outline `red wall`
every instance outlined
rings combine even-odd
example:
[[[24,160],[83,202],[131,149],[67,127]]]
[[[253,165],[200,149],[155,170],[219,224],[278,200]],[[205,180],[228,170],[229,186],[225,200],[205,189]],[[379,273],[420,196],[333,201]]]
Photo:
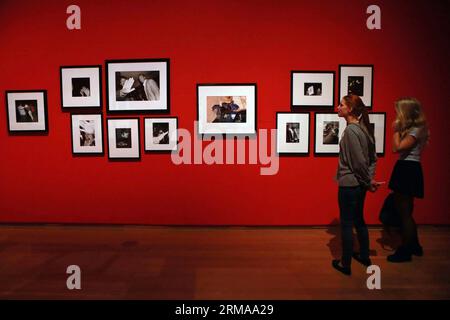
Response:
[[[4,91],[19,89],[48,89],[49,136],[10,136],[7,131],[6,112],[0,113],[0,222],[48,222],[93,223],[278,225],[329,224],[338,214],[334,176],[338,158],[313,157],[313,128],[311,128],[311,156],[281,158],[279,174],[272,176],[260,176],[260,165],[173,165],[168,154],[142,154],[141,162],[110,162],[106,157],[72,157],[71,149],[70,114],[61,112],[59,66],[64,65],[104,64],[104,59],[171,58],[171,115],[179,117],[179,127],[192,130],[196,114],[196,83],[256,82],[258,87],[258,128],[275,128],[275,113],[290,110],[290,70],[338,70],[338,64],[374,64],[374,111],[386,111],[388,125],[394,118],[393,102],[400,96],[414,95],[424,103],[432,131],[431,141],[423,159],[426,183],[426,198],[417,202],[415,214],[419,223],[449,224],[449,151],[448,124],[450,103],[449,68],[449,9],[445,2],[375,1],[382,8],[382,31],[369,31],[366,27],[366,11],[369,1],[267,1],[255,0],[193,1],[145,0],[123,1],[75,1],[82,9],[82,31],[69,31],[65,25],[67,7],[73,1],[0,1],[1,62],[0,99],[4,105]],[[390,151],[392,130],[387,126],[386,157],[379,159],[377,179],[387,181],[396,158]],[[366,216],[369,223],[377,223],[378,211],[388,191],[384,188],[376,194],[367,196]]]

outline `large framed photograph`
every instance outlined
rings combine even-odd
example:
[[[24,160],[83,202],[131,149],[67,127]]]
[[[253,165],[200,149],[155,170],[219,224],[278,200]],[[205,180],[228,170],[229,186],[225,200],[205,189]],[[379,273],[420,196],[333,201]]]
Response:
[[[291,108],[300,107],[317,107],[334,108],[334,95],[335,71],[291,71]]]
[[[374,131],[376,149],[376,153],[380,155],[384,155],[385,151],[385,143],[386,121],[386,113],[382,112],[377,112],[375,113],[369,113],[369,119],[370,123],[373,127]]]
[[[160,117],[158,118],[144,118],[145,142],[145,151],[148,152],[157,151],[166,152],[177,151],[178,139],[177,125],[178,119],[175,117]]]
[[[309,127],[310,117],[309,113],[299,113],[277,112],[276,116],[277,140],[276,139],[277,146],[276,150],[279,155],[305,155],[309,153]]]
[[[25,133],[30,132],[39,132],[44,133],[48,132],[47,90],[8,90],[5,95],[6,97],[6,106],[8,127],[9,133],[17,133],[21,132]]]
[[[139,137],[140,133],[139,126],[139,118],[113,118],[107,119],[108,137],[108,157],[111,159],[140,159],[140,142]]]
[[[99,108],[102,104],[102,93],[101,78],[102,68],[99,64],[92,66],[64,66],[60,67],[61,102],[62,108],[64,109],[77,108],[92,108],[90,107]]]
[[[345,118],[338,117],[337,113],[315,113],[315,148],[314,153],[317,155],[335,155],[339,153],[339,143],[343,133],[346,127],[346,122]]]
[[[340,100],[345,96],[350,94],[359,96],[368,108],[372,108],[373,104],[373,65],[339,65],[339,98]]]
[[[198,130],[200,134],[231,134],[235,135],[242,134],[256,134],[256,106],[257,102],[256,89],[256,84],[197,84],[197,110]]]
[[[148,59],[144,60],[106,60],[106,79],[108,112],[128,112],[132,111],[143,112],[161,112],[168,113],[170,109],[169,106],[169,59]]]
[[[94,114],[72,114],[71,117],[72,145],[72,153],[75,155],[103,155],[104,153],[103,149],[104,141],[103,143],[102,116],[99,112]]]

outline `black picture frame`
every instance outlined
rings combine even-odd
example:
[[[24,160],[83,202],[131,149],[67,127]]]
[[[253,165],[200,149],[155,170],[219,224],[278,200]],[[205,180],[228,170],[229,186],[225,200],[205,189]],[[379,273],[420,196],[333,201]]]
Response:
[[[71,137],[72,155],[77,156],[103,156],[105,152],[105,139],[103,127],[104,119],[103,114],[100,112],[96,112],[92,113],[72,113],[70,119],[71,133]],[[84,152],[76,151],[75,148],[75,141],[74,132],[73,121],[74,117],[78,117],[76,116],[95,116],[100,117],[100,124],[101,142],[100,147],[101,145],[101,151]]]
[[[370,78],[368,77],[370,81],[370,86],[368,87],[370,91],[370,98],[366,98],[365,92],[362,96],[358,94],[356,95],[360,96],[366,106],[369,110],[373,110],[373,105],[374,83],[374,64],[339,64],[338,91],[339,101],[346,95],[348,94],[348,90],[344,90],[348,86],[343,87],[343,81],[342,83],[343,73],[343,68],[370,68]],[[361,77],[360,73],[357,77]]]
[[[12,135],[41,134],[48,134],[49,130],[48,109],[47,90],[43,89],[31,89],[29,90],[5,90],[5,99],[6,113],[7,125],[8,133]],[[33,126],[29,124],[30,129],[26,129],[24,125],[18,125],[17,116],[15,116],[16,122],[11,119],[13,112],[10,108],[14,108],[14,113],[16,112],[15,107],[10,105],[9,103],[20,99],[14,99],[13,95],[20,96],[24,96],[23,99],[30,99],[27,95],[29,96],[31,94],[42,94],[42,104],[43,110],[40,114],[44,116],[44,122],[37,121],[44,127],[40,129],[36,128],[32,128]],[[24,127],[23,129],[14,129],[13,126]],[[39,109],[39,104],[38,102],[36,108]]]
[[[310,134],[311,116],[309,112],[276,112],[276,127],[277,133],[276,144],[276,148],[277,154],[281,157],[287,157],[291,156],[293,157],[304,156],[308,156],[310,153]],[[306,147],[306,151],[302,152],[279,152],[279,127],[279,116],[281,116],[282,115],[303,115],[307,116],[308,121],[307,128],[304,132],[307,132],[307,136],[306,141],[307,145]]]
[[[176,116],[165,116],[161,117],[145,117],[143,118],[144,124],[144,152],[150,154],[155,154],[159,153],[162,154],[176,152],[178,151],[178,146],[179,140],[178,142],[179,137],[178,132],[178,117]],[[166,150],[162,149],[147,149],[147,141],[148,143],[147,136],[147,127],[146,120],[156,120],[154,119],[159,120],[161,119],[166,120],[175,120],[176,139],[175,144],[175,149]]]
[[[83,109],[101,109],[103,105],[103,99],[102,76],[102,65],[69,65],[65,66],[60,66],[60,98],[62,111],[79,112],[84,112]],[[84,68],[86,73],[83,77],[91,77],[94,75],[98,76],[97,86],[94,86],[95,90],[92,90],[92,86],[89,88],[91,92],[93,91],[97,93],[98,103],[92,105],[93,101],[86,101],[84,106],[81,103],[79,97],[72,97],[73,101],[69,103],[69,98],[67,94],[65,94],[64,83],[65,85],[65,76],[64,71],[70,71],[75,72],[79,69],[80,74]],[[97,69],[96,73],[93,70],[89,75],[88,69]],[[71,79],[74,77],[69,77],[67,78]]]
[[[291,75],[290,86],[290,100],[291,110],[294,112],[302,110],[306,108],[313,109],[333,109],[335,106],[335,86],[336,72],[332,70],[291,70],[290,77]],[[331,100],[331,102],[327,104],[322,101],[326,99],[316,99],[308,97],[304,94],[300,94],[301,99],[306,100],[319,100],[314,104],[306,102],[302,104],[295,103],[298,98],[298,93],[296,93],[295,78],[296,74],[301,75],[301,74],[308,75],[327,75],[332,77],[331,84],[326,90],[327,96],[327,100]],[[323,88],[321,88],[321,92],[323,93]],[[321,84],[323,85],[323,81]]]
[[[105,60],[105,80],[107,113],[112,114],[170,114],[170,58],[149,58],[147,59],[111,59]],[[156,108],[141,108],[133,107],[122,109],[114,107],[122,102],[133,103],[134,105],[151,104],[153,103],[147,100],[147,102],[139,101],[116,101],[116,87],[110,88],[111,85],[116,86],[115,79],[113,83],[112,83],[111,79],[115,78],[110,75],[110,72],[132,72],[137,73],[142,71],[145,72],[155,72],[160,70],[139,70],[141,71],[131,70],[114,70],[118,67],[111,68],[115,65],[122,65],[123,69],[128,63],[132,69],[138,64],[146,64],[144,63],[155,64],[160,64],[165,65],[165,81],[161,82],[161,76],[159,73],[159,79],[160,105],[164,105],[164,107]],[[117,103],[112,103],[113,98],[112,95],[114,91],[114,101]],[[164,99],[161,99],[162,93],[165,92]],[[164,91],[162,85],[164,85]]]
[[[136,117],[123,117],[119,118],[108,118],[106,119],[107,123],[107,128],[108,150],[108,159],[111,161],[140,161],[141,159],[141,155],[140,134],[140,118]],[[137,156],[124,156],[120,157],[114,156],[111,155],[110,138],[110,133],[111,127],[110,123],[113,121],[119,121],[121,120],[131,121],[136,121],[137,125],[137,134],[136,132],[137,140]]]
[[[378,139],[379,137],[377,136],[376,127],[375,130],[374,134],[375,136],[375,141],[377,146],[380,145],[382,146],[382,150],[380,151],[379,149],[376,151],[377,155],[382,157],[385,156],[386,142],[386,121],[387,113],[385,112],[369,112],[369,119],[372,118],[371,115],[379,115],[383,117],[383,133],[382,131],[383,137],[383,143],[381,144],[377,144]]]
[[[339,144],[342,134],[346,127],[346,122],[344,118],[338,117],[337,113],[329,112],[315,112],[314,115],[314,156],[319,157],[331,157],[339,155]],[[339,127],[338,140],[336,144],[332,144],[331,146],[326,148],[327,150],[322,151],[318,150],[318,144],[319,142],[317,138],[318,132],[319,134],[318,127],[318,118],[322,115],[330,116],[331,121],[339,121]],[[325,144],[321,144],[322,147]],[[338,148],[333,148],[333,146],[336,147]],[[332,151],[331,149],[336,149]],[[343,126],[343,128],[340,127]]]
[[[258,126],[257,123],[258,98],[257,97],[257,83],[196,83],[196,89],[197,109],[196,118],[198,125],[197,130],[197,134],[201,136],[223,135],[225,137],[226,135],[237,136],[252,136],[256,135]],[[200,92],[202,88],[206,88],[208,87],[212,88],[217,87],[222,87],[226,88],[231,87],[248,87],[253,88],[254,92],[254,105],[251,118],[246,111],[246,121],[250,117],[251,123],[248,129],[240,131],[232,132],[234,130],[229,130],[228,132],[219,130],[202,130],[203,123],[207,123],[205,114],[204,118],[201,111],[201,103],[200,98],[204,95]],[[213,96],[226,96],[217,94]],[[232,122],[229,123],[233,124]]]

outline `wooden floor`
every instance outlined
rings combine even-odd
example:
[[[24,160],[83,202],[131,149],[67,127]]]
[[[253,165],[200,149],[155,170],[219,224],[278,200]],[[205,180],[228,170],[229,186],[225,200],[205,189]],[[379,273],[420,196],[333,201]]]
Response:
[[[370,229],[372,256],[373,263],[379,265],[382,271],[381,290],[368,290],[366,286],[367,272],[360,264],[352,263],[353,276],[349,277],[337,273],[330,265],[332,258],[339,256],[340,242],[337,228],[218,228],[107,226],[4,226],[0,227],[0,299],[248,299],[450,299],[450,227],[420,227],[420,233],[425,252],[425,256],[404,264],[390,264],[385,259],[398,239],[391,239],[379,228]],[[82,271],[82,290],[69,291],[66,287],[66,267],[73,264],[79,265]]]

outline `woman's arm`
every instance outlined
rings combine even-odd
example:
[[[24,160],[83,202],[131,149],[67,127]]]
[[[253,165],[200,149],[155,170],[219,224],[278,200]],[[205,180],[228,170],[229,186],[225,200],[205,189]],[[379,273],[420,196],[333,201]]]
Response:
[[[407,134],[402,140],[399,132],[395,132],[393,138],[393,151],[394,153],[401,152],[409,150],[414,147],[417,141],[415,137],[409,134]]]

